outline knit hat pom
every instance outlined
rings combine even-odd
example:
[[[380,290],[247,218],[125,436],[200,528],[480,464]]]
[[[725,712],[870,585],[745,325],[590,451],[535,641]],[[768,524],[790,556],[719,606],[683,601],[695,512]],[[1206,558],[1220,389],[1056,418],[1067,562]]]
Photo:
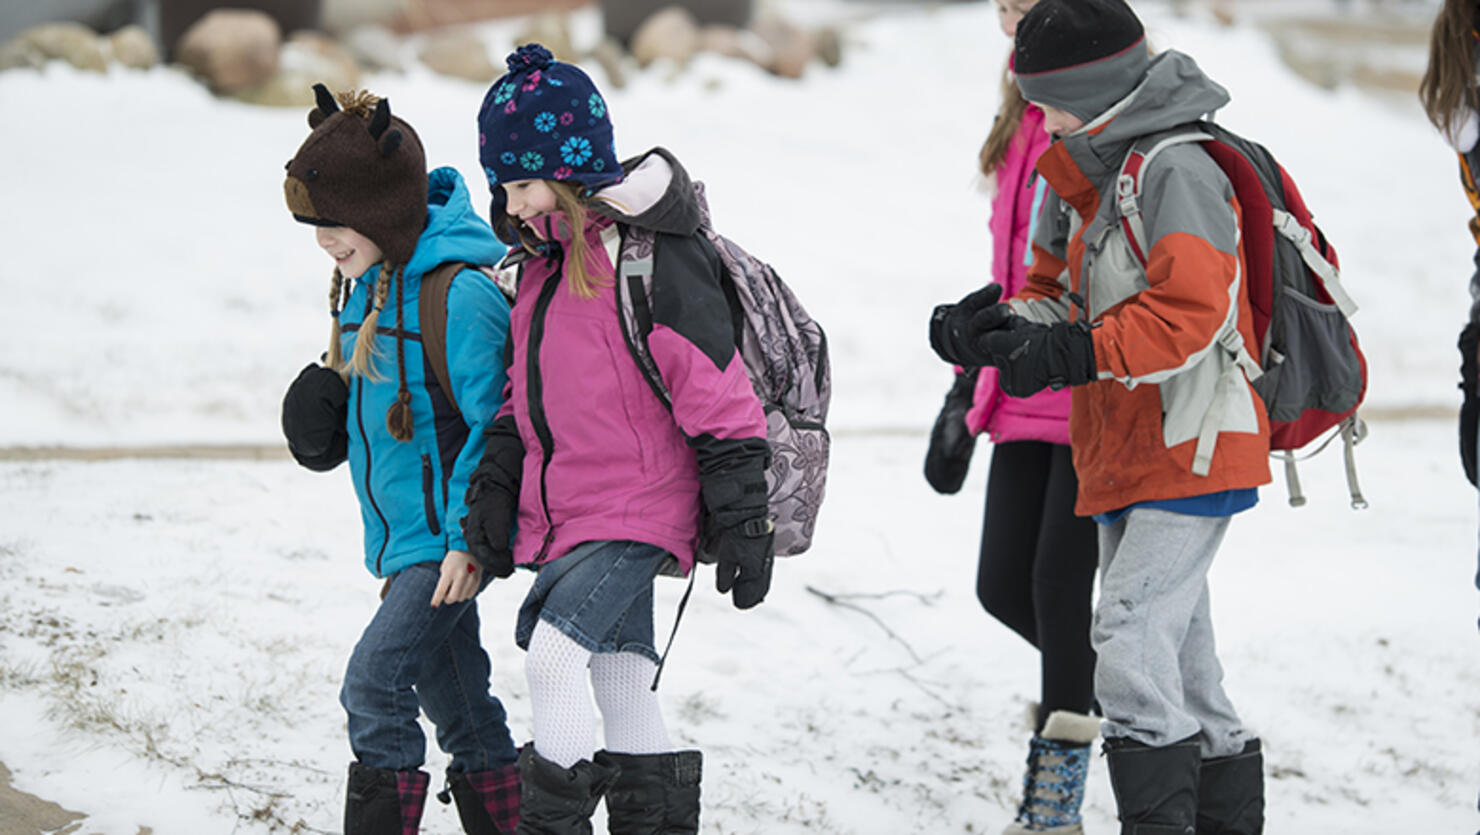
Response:
[[[505,59],[509,73],[516,73],[533,70],[545,69],[555,62],[553,54],[543,45],[536,43],[530,43],[519,47]]]

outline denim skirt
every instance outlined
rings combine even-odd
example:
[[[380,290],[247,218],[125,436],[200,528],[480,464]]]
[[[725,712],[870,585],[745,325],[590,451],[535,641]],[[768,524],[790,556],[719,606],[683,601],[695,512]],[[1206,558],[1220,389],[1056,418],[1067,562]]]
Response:
[[[654,645],[653,606],[653,582],[664,562],[671,557],[668,551],[653,545],[630,540],[586,541],[560,557],[541,566],[517,617],[515,638],[518,645],[526,650],[537,622],[543,620],[592,653],[633,652],[657,662],[659,657]]]

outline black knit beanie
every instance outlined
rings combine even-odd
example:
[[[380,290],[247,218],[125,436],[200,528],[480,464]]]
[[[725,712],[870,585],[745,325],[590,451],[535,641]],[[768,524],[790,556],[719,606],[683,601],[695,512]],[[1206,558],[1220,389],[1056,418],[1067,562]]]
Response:
[[[1142,24],[1124,0],[1040,0],[1019,22],[1015,35],[1014,65],[1020,90],[1027,101],[1059,108],[1089,123],[1125,96],[1144,78],[1149,62]]]
[[[342,94],[338,102],[322,83],[314,86],[318,106],[307,115],[312,132],[289,162],[284,186],[287,203],[296,220],[316,225],[349,227],[376,244],[390,263],[404,266],[414,251],[426,221],[428,184],[424,151],[413,128],[403,120],[391,114],[389,102],[366,93]]]

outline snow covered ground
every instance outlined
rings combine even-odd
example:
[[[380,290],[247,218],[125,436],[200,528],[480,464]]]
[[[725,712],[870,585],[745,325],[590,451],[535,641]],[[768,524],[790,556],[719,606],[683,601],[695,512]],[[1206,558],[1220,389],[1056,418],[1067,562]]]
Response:
[[[851,18],[846,64],[794,84],[709,56],[678,78],[654,66],[609,95],[622,154],[664,143],[705,181],[720,228],[776,265],[828,330],[834,361],[834,464],[814,552],[781,565],[766,605],[742,614],[702,585],[685,617],[661,691],[676,740],[706,750],[706,833],[991,833],[1011,819],[1026,748],[1025,706],[1036,690],[1036,657],[973,599],[975,550],[987,452],[959,497],[935,497],[918,474],[925,433],[949,378],[923,339],[929,307],[980,284],[988,269],[987,202],[971,173],[976,148],[990,122],[1005,45],[990,4],[879,7],[795,0],[781,6],[809,19]],[[347,750],[336,694],[346,655],[374,606],[377,584],[359,567],[357,517],[345,472],[315,476],[284,460],[255,461],[0,462],[0,755],[17,787],[87,815],[82,833],[337,831]],[[281,167],[307,132],[303,114],[219,102],[171,69],[90,76],[58,67],[1,74],[0,289],[11,311],[0,337],[0,446],[276,443],[281,389],[325,341],[328,262],[281,204]],[[1358,454],[1370,510],[1347,509],[1338,452],[1302,467],[1310,506],[1292,511],[1278,482],[1235,525],[1213,574],[1215,616],[1231,694],[1266,740],[1270,833],[1474,831],[1480,691],[1475,658],[1476,499],[1455,462],[1452,420],[1378,421]],[[1292,171],[1342,257],[1371,370],[1374,413],[1451,410],[1471,251],[1452,157],[1412,106],[1306,87],[1281,67],[1259,31],[1172,19],[1161,4],[1140,3],[1155,45],[1187,50],[1235,96],[1219,120],[1266,143]],[[472,124],[483,88],[416,70],[367,82],[417,128],[433,162],[456,165],[482,195]],[[529,577],[496,583],[481,597],[485,639],[517,736],[528,737],[528,698],[510,626]],[[1086,802],[1088,832],[1113,832],[1113,802],[1098,758]],[[433,803],[424,831],[457,832],[455,814]],[[659,629],[670,622],[682,584],[660,587]],[[510,24],[483,28],[495,54],[509,48]]]

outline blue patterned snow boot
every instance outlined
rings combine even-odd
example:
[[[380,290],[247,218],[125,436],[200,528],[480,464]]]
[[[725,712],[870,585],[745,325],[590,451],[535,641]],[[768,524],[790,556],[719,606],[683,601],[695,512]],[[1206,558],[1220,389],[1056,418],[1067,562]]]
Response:
[[[1031,739],[1022,798],[1015,821],[1004,830],[1004,835],[1031,835],[1035,833],[1052,833],[1056,835],[1082,835],[1081,810],[1090,754],[1089,745],[1098,736],[1099,722],[1093,717],[1068,711],[1052,711],[1042,730]]]

